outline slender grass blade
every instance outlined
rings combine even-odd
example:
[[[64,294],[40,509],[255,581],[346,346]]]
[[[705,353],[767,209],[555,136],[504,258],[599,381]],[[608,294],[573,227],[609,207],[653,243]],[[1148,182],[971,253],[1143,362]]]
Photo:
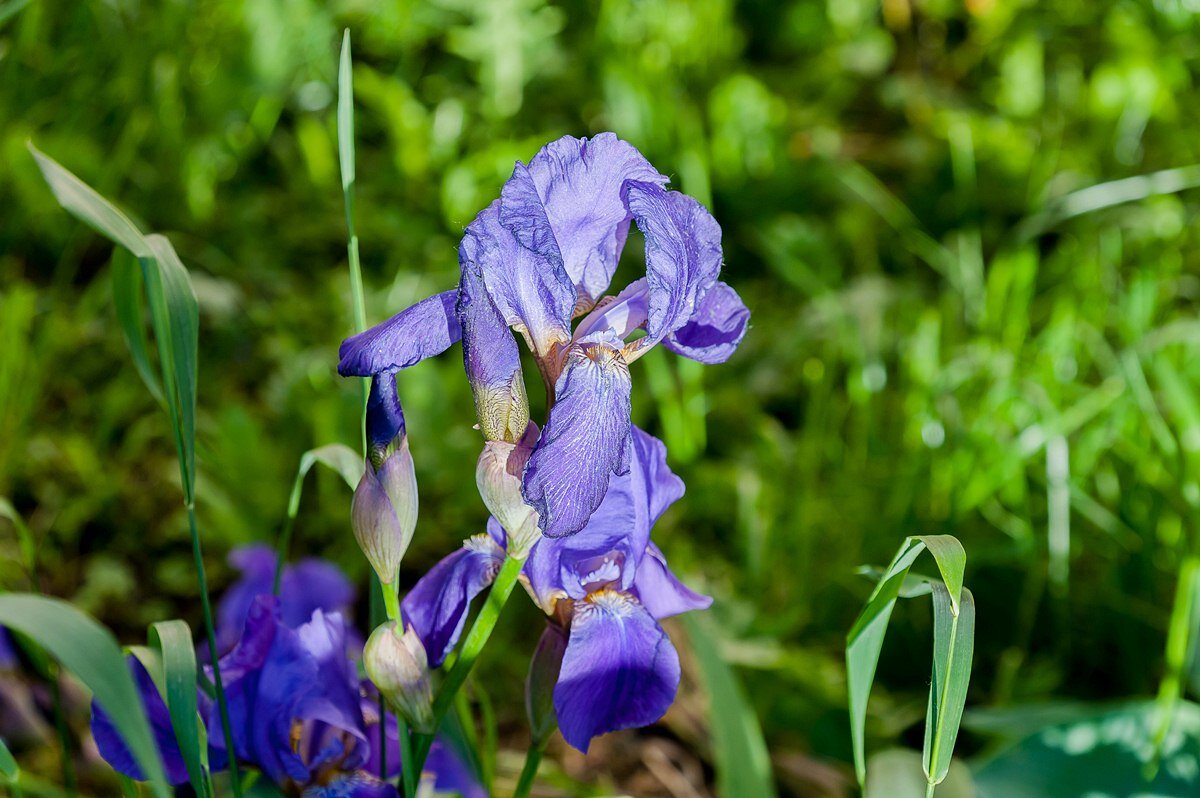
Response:
[[[165,697],[176,739],[180,747],[192,786],[198,796],[212,796],[207,753],[207,735],[199,714],[197,702],[197,666],[190,627],[183,620],[170,620],[153,624],[150,628],[150,642],[161,654],[165,684]]]
[[[769,798],[777,794],[773,781],[769,754],[758,719],[743,690],[735,673],[721,655],[709,619],[693,613],[685,615],[682,619],[700,668],[711,703],[711,719],[719,798]]]

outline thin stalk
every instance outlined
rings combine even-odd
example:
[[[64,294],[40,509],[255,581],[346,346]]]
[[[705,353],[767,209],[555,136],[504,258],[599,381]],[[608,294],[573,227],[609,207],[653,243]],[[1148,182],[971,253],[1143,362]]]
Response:
[[[50,671],[50,685],[52,696],[55,725],[60,743],[60,763],[63,779],[65,792],[72,798],[77,795],[77,786],[73,760],[71,735],[67,723],[63,706],[58,668],[51,666]]]
[[[386,585],[381,584],[381,589],[386,619],[400,624],[401,620],[401,613],[397,585],[394,584]]]
[[[275,568],[272,589],[273,596],[279,596],[281,587],[281,581],[284,567],[290,548],[296,516],[289,508],[277,547]]]
[[[485,602],[467,635],[457,660],[444,681],[435,699],[433,707],[433,728],[438,730],[447,712],[453,704],[455,695],[465,682],[476,661],[489,639],[519,576],[524,560],[510,556],[505,559]],[[415,762],[418,772],[423,767],[433,740],[433,735],[420,735],[417,741]]]
[[[531,745],[527,752],[523,768],[512,798],[526,798],[529,794],[535,781],[543,754],[544,744]]]
[[[219,666],[219,654],[207,581],[196,517],[194,503],[189,496],[187,507],[194,562],[200,593],[205,632],[213,674],[219,713],[229,764],[231,784],[235,798],[241,798],[242,792],[239,769],[229,715],[223,681]]]
[[[397,713],[397,720],[399,735],[399,744],[401,760],[401,773],[403,788],[403,795],[408,796],[416,796],[421,773],[414,766],[414,753],[412,745],[412,738],[408,725],[402,716]]]

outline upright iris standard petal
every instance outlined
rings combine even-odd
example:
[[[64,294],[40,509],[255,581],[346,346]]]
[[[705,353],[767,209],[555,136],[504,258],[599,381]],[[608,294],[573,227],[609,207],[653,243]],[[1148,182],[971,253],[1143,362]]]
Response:
[[[460,251],[461,274],[456,313],[461,323],[465,369],[471,385],[480,427],[486,439],[514,442],[525,432],[529,419],[528,400],[522,374],[519,349],[506,323],[488,294],[483,280],[480,264],[472,260],[465,239]]]
[[[504,558],[504,552],[489,535],[479,534],[465,541],[463,548],[446,557],[418,581],[402,601],[402,613],[405,623],[413,627],[426,649],[430,667],[437,668],[454,647],[462,631],[471,601],[494,581]]]
[[[667,190],[656,184],[641,182],[628,182],[624,190],[630,210],[646,241],[648,304],[645,337],[632,343],[629,348],[634,352],[644,351],[684,325],[691,317],[703,295],[715,281],[720,271],[722,256],[720,227],[703,205],[687,195]]]
[[[610,731],[647,725],[658,721],[673,702],[680,679],[680,667],[677,653],[667,635],[646,610],[628,594],[607,590],[577,602],[569,639],[554,697],[559,726],[566,742],[585,753],[593,737]]]
[[[369,452],[373,465],[378,468],[386,454],[388,448],[395,441],[405,436],[406,429],[404,416],[397,392],[395,372],[388,371],[372,376],[367,405],[366,420],[366,428]]]
[[[576,287],[581,308],[590,308],[609,286],[627,235],[630,217],[620,192],[627,179],[661,185],[667,182],[633,146],[609,132],[590,139],[567,136],[544,146],[526,166],[519,162],[501,194],[500,222],[511,230],[521,244],[550,260],[560,259],[567,274]]]
[[[308,558],[284,567],[279,592],[283,623],[292,628],[307,622],[318,609],[328,612],[345,612],[355,599],[355,588],[339,569],[331,563],[315,558]],[[265,544],[254,544],[233,549],[227,559],[242,574],[224,593],[217,606],[217,636],[219,652],[224,653],[235,645],[242,633],[250,607],[258,595],[271,595],[277,558],[274,550]]]
[[[632,456],[630,468],[626,474],[613,477],[602,503],[581,531],[568,537],[542,539],[531,551],[523,570],[533,599],[549,614],[553,612],[555,602],[563,597],[581,598],[603,582],[610,582],[622,591],[632,587],[639,563],[648,546],[651,528],[667,507],[684,494],[683,482],[667,467],[665,444],[633,425],[631,434]]]
[[[461,338],[462,333],[455,311],[456,291],[452,290],[434,295],[418,302],[384,322],[345,340],[340,347],[338,372],[343,376],[371,376],[386,371],[394,371],[410,367],[425,359],[442,353]]]
[[[654,618],[659,620],[689,611],[707,609],[712,603],[712,598],[695,592],[682,583],[669,568],[662,551],[651,542],[639,564],[633,586],[633,592],[641,603]]]
[[[545,537],[560,537],[573,534],[582,529],[605,496],[612,474],[625,474],[629,468],[630,406],[631,384],[628,367],[618,351],[619,343],[596,334],[575,343],[568,352],[564,369],[556,384],[556,402],[551,410],[543,433],[525,469],[523,490],[526,500],[540,515],[539,523]]]
[[[187,782],[189,778],[183,756],[175,737],[168,709],[164,700],[146,669],[136,658],[130,655],[127,660],[164,767],[167,779],[173,786]],[[145,779],[143,772],[106,712],[100,704],[93,700],[91,728],[99,753],[114,770],[132,779],[140,781]]]
[[[750,313],[735,290],[723,282],[717,281],[706,293],[688,322],[666,337],[665,346],[671,351],[705,364],[715,364],[725,362],[736,350],[748,328]]]
[[[532,350],[541,358],[550,357],[554,346],[571,340],[570,323],[576,300],[576,291],[559,260],[547,258],[518,243],[511,232],[499,223],[499,199],[481,212],[466,230],[460,248],[460,257],[477,267],[490,298],[504,322],[524,334]]]

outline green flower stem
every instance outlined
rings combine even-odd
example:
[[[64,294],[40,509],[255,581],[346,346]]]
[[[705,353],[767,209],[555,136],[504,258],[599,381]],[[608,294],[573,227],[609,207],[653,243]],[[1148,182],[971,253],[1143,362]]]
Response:
[[[214,683],[222,730],[229,759],[230,781],[235,798],[241,798],[242,792],[240,776],[222,677],[219,666],[219,654],[213,617],[195,512],[194,502],[189,498],[187,504],[190,534],[192,538],[194,563],[199,586],[205,631],[214,678]]]
[[[433,707],[433,729],[439,728],[457,693],[464,683],[491,635],[503,609],[511,594],[525,559],[508,556],[505,560],[492,586],[484,605],[463,642],[459,655],[436,696]],[[419,735],[416,742],[415,761],[417,773],[422,769],[435,735]]]
[[[513,794],[513,798],[526,798],[529,794],[535,781],[543,754],[545,743],[532,744],[527,752],[524,765],[517,784]]]
[[[402,795],[412,797],[416,796],[420,778],[420,774],[414,766],[413,738],[410,732],[408,724],[398,712],[397,717],[401,763],[401,774],[403,790]]]
[[[396,584],[381,584],[384,607],[387,620],[394,621],[401,626],[401,615],[399,598]],[[403,633],[403,628],[400,629],[401,633]]]

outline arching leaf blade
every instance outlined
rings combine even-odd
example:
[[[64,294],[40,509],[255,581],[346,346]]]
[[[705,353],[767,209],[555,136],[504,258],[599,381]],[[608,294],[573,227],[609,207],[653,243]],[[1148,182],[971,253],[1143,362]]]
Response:
[[[965,706],[972,664],[975,620],[975,608],[972,593],[964,588],[957,615],[953,611],[949,591],[944,584],[933,582],[934,644],[933,674],[927,711],[922,764],[930,784],[939,784],[946,778]]]
[[[30,594],[11,593],[0,595],[0,623],[27,635],[50,653],[92,691],[96,700],[103,706],[148,779],[154,795],[158,798],[168,798],[171,794],[140,698],[118,644],[109,632],[95,620],[63,601]]]
[[[197,701],[197,666],[190,627],[184,621],[176,619],[152,624],[150,628],[150,643],[159,650],[163,666],[165,686],[165,698],[174,732],[193,788],[198,796],[212,796],[207,753],[207,734],[200,719]]]

